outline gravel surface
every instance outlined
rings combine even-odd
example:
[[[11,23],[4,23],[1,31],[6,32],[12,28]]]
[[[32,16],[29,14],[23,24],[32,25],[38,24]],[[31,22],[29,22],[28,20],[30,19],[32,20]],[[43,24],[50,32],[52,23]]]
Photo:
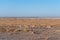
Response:
[[[54,28],[44,28],[38,27],[34,27],[32,28],[27,28],[27,30],[23,31],[10,32],[0,32],[0,40],[60,40],[60,29],[58,27]],[[23,27],[22,30],[24,29]],[[27,31],[28,30],[30,31]]]

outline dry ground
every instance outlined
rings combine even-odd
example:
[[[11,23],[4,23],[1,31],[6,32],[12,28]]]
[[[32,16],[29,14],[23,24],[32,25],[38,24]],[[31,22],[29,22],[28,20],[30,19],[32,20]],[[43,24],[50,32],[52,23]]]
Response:
[[[0,18],[0,40],[60,40],[60,19],[37,19],[31,18],[33,19],[29,18],[31,19],[26,19],[22,18],[24,19],[20,18]]]
[[[44,25],[48,25],[46,26],[51,25],[49,26],[54,25],[60,25],[60,19],[50,19],[52,18],[49,19],[45,18],[47,19],[40,18],[42,19],[38,18],[39,19],[35,18],[27,18],[29,19],[25,18],[0,18],[0,25],[9,25],[7,26],[16,25],[38,25],[36,26],[40,25],[38,26]]]

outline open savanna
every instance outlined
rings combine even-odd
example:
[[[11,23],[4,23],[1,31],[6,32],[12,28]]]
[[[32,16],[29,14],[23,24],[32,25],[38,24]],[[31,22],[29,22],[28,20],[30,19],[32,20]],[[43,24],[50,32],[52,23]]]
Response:
[[[46,18],[0,18],[0,40],[60,40],[60,19]]]
[[[3,31],[3,32],[6,31],[10,32],[10,31],[14,32],[12,31],[21,31],[21,29],[25,31],[29,31],[29,26],[30,27],[44,27],[49,28],[58,26],[56,27],[59,27],[60,25],[60,19],[55,19],[49,18],[51,19],[45,18],[0,18],[0,32]],[[27,28],[28,30],[26,30]],[[22,27],[23,27],[23,28],[22,29]]]
[[[30,25],[41,26],[43,26],[48,25],[46,26],[51,26],[56,25],[54,26],[59,25],[60,25],[60,19],[55,19],[49,18],[51,19],[45,18],[47,19],[43,18],[0,18],[0,26],[7,25],[5,26],[17,25],[28,25],[26,26]]]

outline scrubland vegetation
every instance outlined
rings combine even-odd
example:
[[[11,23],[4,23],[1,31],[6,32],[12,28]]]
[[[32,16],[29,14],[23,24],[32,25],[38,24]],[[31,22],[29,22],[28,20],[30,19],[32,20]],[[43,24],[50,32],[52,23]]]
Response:
[[[60,19],[24,19],[10,18],[0,18],[0,34],[1,38],[0,39],[2,40],[3,37],[4,39],[5,40],[10,40],[8,39],[13,40],[60,40]],[[2,36],[1,37],[1,35],[2,35]]]

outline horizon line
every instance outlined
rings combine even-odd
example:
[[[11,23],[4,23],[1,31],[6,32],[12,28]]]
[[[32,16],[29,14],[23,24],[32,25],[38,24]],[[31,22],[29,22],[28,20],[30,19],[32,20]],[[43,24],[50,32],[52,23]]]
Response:
[[[60,17],[0,17],[1,18],[17,18],[28,19],[60,19]]]

